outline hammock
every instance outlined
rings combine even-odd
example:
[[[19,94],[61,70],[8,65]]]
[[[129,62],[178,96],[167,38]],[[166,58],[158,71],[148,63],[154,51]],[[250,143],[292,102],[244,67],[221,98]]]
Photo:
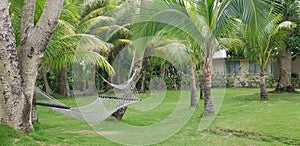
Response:
[[[111,86],[117,89],[119,89],[123,90],[129,87],[135,76],[137,72],[137,70],[135,69],[133,70],[134,63],[135,53],[134,51],[132,62],[131,60],[130,72],[129,70],[129,75],[131,75],[131,77],[126,81],[120,84],[115,84],[108,81],[98,73],[97,73],[103,80],[105,82]]]
[[[135,76],[137,71],[135,69],[134,72],[130,79],[120,84],[115,84],[111,83],[104,78],[100,75],[100,76],[103,80],[104,81],[111,86],[117,89],[119,89],[123,90],[129,87],[130,83],[131,83]]]
[[[44,106],[51,109],[52,110],[62,114],[82,121],[86,121],[90,123],[95,123],[103,121],[116,111],[121,108],[140,101],[140,99],[138,98],[124,98],[120,97],[104,96],[100,96],[96,97],[96,100],[86,105],[74,108],[72,108],[64,104],[50,95],[44,92],[37,88],[35,90],[36,96],[36,100],[33,104],[37,105]]]

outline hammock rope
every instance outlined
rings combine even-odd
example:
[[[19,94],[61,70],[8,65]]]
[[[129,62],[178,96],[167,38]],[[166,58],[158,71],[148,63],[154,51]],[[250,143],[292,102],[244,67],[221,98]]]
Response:
[[[91,123],[95,123],[103,121],[116,111],[121,108],[140,101],[140,99],[138,98],[126,98],[110,96],[103,96],[103,95],[96,97],[96,98],[93,102],[89,102],[89,104],[82,106],[73,108],[66,105],[61,102],[50,95],[41,90],[37,88],[35,90],[36,95],[36,99],[37,101],[33,103],[37,105],[44,106],[52,110],[62,114],[82,121],[86,121]]]

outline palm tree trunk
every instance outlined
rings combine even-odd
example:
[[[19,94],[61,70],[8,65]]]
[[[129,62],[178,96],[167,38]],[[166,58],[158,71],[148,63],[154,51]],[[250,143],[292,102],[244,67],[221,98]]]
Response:
[[[204,99],[204,62],[202,61],[201,65],[200,80],[199,86],[200,88],[200,99]]]
[[[51,88],[47,79],[47,73],[44,67],[42,67],[42,73],[45,86],[46,93],[51,94],[53,94],[53,90]]]
[[[147,53],[144,55],[142,66],[142,68],[144,68],[142,80],[141,90],[140,91],[141,93],[145,93],[145,87],[146,89],[145,84],[147,69],[147,65],[149,61],[149,57],[149,53]],[[146,55],[148,55],[148,56],[144,56]]]
[[[137,61],[139,62],[135,65],[134,69],[136,69],[136,73],[132,82],[131,83],[130,88],[129,86],[126,90],[125,88],[124,98],[132,98],[133,92],[135,88],[135,86],[139,79],[141,70],[142,63],[141,62],[143,61]],[[117,120],[121,120],[123,117],[127,109],[127,106],[125,106],[119,109],[111,115],[114,116]],[[125,101],[120,101],[119,105],[120,104],[123,104],[120,102],[124,102]],[[140,64],[140,66],[136,65],[139,64]]]
[[[135,56],[134,61],[133,70],[137,71],[130,85],[126,90],[125,88],[124,98],[132,98],[133,92],[135,88],[137,82],[138,82],[141,73],[142,65],[143,67],[143,62],[145,57],[149,57],[150,51],[152,47],[153,46],[149,46],[145,49],[144,54],[140,55],[141,56],[137,55]],[[126,105],[125,107],[121,108],[112,114],[116,119],[121,120],[123,117],[127,109]],[[121,100],[120,102],[122,102]]]
[[[260,96],[261,100],[268,100],[268,97],[266,87],[265,77],[264,73],[264,69],[261,69],[260,72]]]
[[[91,79],[88,80],[87,94],[91,94],[95,93],[96,89],[95,83],[96,75],[97,65],[95,65],[95,67],[93,69],[92,76],[91,74]]]
[[[190,64],[190,80],[191,96],[191,101],[190,105],[193,106],[198,106],[198,101],[196,93],[197,91],[196,85],[195,74],[195,66],[193,62],[192,61],[191,59]]]
[[[145,93],[145,88],[147,87],[145,87],[146,73],[147,73],[145,69],[143,72],[141,84],[141,87],[140,92],[143,93]]]
[[[277,63],[279,71],[279,78],[277,86],[275,90],[277,92],[295,92],[295,90],[293,86],[292,87],[291,78],[291,66],[292,62],[291,57],[291,53],[290,49],[286,48],[283,48],[279,50],[278,54]]]
[[[165,77],[166,72],[166,68],[164,64],[161,68],[161,76],[163,80]]]
[[[214,109],[211,94],[211,87],[212,71],[212,57],[209,55],[208,54],[204,63],[204,77],[203,81],[204,97],[204,105],[205,113],[206,115],[213,114],[214,114]]]
[[[68,71],[66,67],[63,67],[58,77],[58,84],[57,93],[65,96],[71,96],[71,93],[68,82],[68,76],[67,71]]]

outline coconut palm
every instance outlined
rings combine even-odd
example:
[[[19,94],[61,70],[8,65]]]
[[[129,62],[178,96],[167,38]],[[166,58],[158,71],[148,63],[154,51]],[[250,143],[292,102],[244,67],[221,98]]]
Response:
[[[210,114],[214,113],[214,111],[211,94],[212,63],[212,55],[220,46],[219,40],[226,36],[227,32],[232,31],[236,23],[233,18],[237,18],[240,17],[242,21],[246,25],[245,29],[249,32],[248,37],[254,45],[257,39],[257,35],[264,24],[269,23],[270,19],[272,20],[275,16],[270,14],[270,10],[274,8],[271,1],[249,0],[251,1],[237,0],[224,0],[220,2],[216,0],[187,1],[181,0],[167,0],[164,2],[159,2],[155,1],[148,5],[145,5],[145,9],[144,13],[139,21],[141,23],[147,24],[156,22],[165,24],[166,25],[176,27],[182,30],[187,37],[186,40],[191,39],[198,44],[204,52],[204,103],[205,113]],[[152,25],[151,27],[145,27],[144,31],[140,31],[140,33],[148,35],[160,29],[159,26]]]
[[[108,1],[95,1],[87,1],[81,5],[76,1],[70,1],[66,3],[62,12],[61,18],[55,33],[53,39],[49,45],[49,51],[45,53],[44,62],[48,67],[56,69],[61,69],[62,81],[66,81],[61,85],[67,89],[68,89],[67,80],[67,72],[66,68],[71,66],[75,62],[79,63],[84,60],[85,64],[95,63],[99,66],[104,68],[107,72],[111,73],[112,69],[110,65],[103,56],[108,53],[107,42],[113,35],[116,31],[124,28],[116,24],[116,20],[110,16],[106,16],[105,13],[109,4]],[[67,93],[68,96],[68,91],[62,90],[62,93]],[[77,9],[81,7],[82,13]],[[65,89],[61,87],[60,89]]]
[[[281,19],[281,15],[277,15],[274,19],[269,21],[270,22],[263,25],[261,25],[261,29],[257,32],[257,36],[251,39],[255,39],[255,41],[251,41],[249,36],[252,36],[248,33],[252,33],[253,30],[249,31],[250,30],[245,29],[246,25],[241,21],[237,19],[237,33],[235,33],[234,38],[227,39],[223,39],[223,45],[227,48],[234,48],[236,51],[243,50],[244,57],[249,59],[254,60],[259,64],[260,68],[260,93],[261,99],[265,100],[269,98],[268,97],[266,90],[265,75],[265,71],[266,67],[269,62],[270,58],[276,54],[278,48],[282,45],[283,41],[271,42],[276,37],[278,37],[280,31],[285,30],[289,30],[297,26],[296,24],[290,21],[284,21],[280,23]]]

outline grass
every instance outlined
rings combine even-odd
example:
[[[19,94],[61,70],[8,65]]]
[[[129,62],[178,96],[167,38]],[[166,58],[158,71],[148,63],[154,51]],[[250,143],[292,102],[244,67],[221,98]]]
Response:
[[[244,88],[230,88],[226,90],[225,97],[220,110],[216,118],[207,130],[203,131],[198,131],[199,122],[203,113],[203,101],[200,102],[189,122],[177,133],[168,139],[157,144],[156,145],[208,145],[255,145],[259,146],[272,145],[300,145],[300,94],[296,93],[269,94],[269,101],[260,101],[258,93],[260,89]],[[28,137],[19,131],[15,131],[6,126],[0,125],[0,145],[106,145],[120,145],[110,141],[99,135],[86,123],[69,118],[43,107],[38,107],[40,123],[34,125],[35,128]],[[133,125],[150,125],[166,118],[174,109],[179,98],[179,91],[168,91],[167,96],[161,105],[151,111],[143,112],[130,109],[125,115],[123,122]],[[74,100],[71,98],[59,98],[68,105],[74,105]]]

